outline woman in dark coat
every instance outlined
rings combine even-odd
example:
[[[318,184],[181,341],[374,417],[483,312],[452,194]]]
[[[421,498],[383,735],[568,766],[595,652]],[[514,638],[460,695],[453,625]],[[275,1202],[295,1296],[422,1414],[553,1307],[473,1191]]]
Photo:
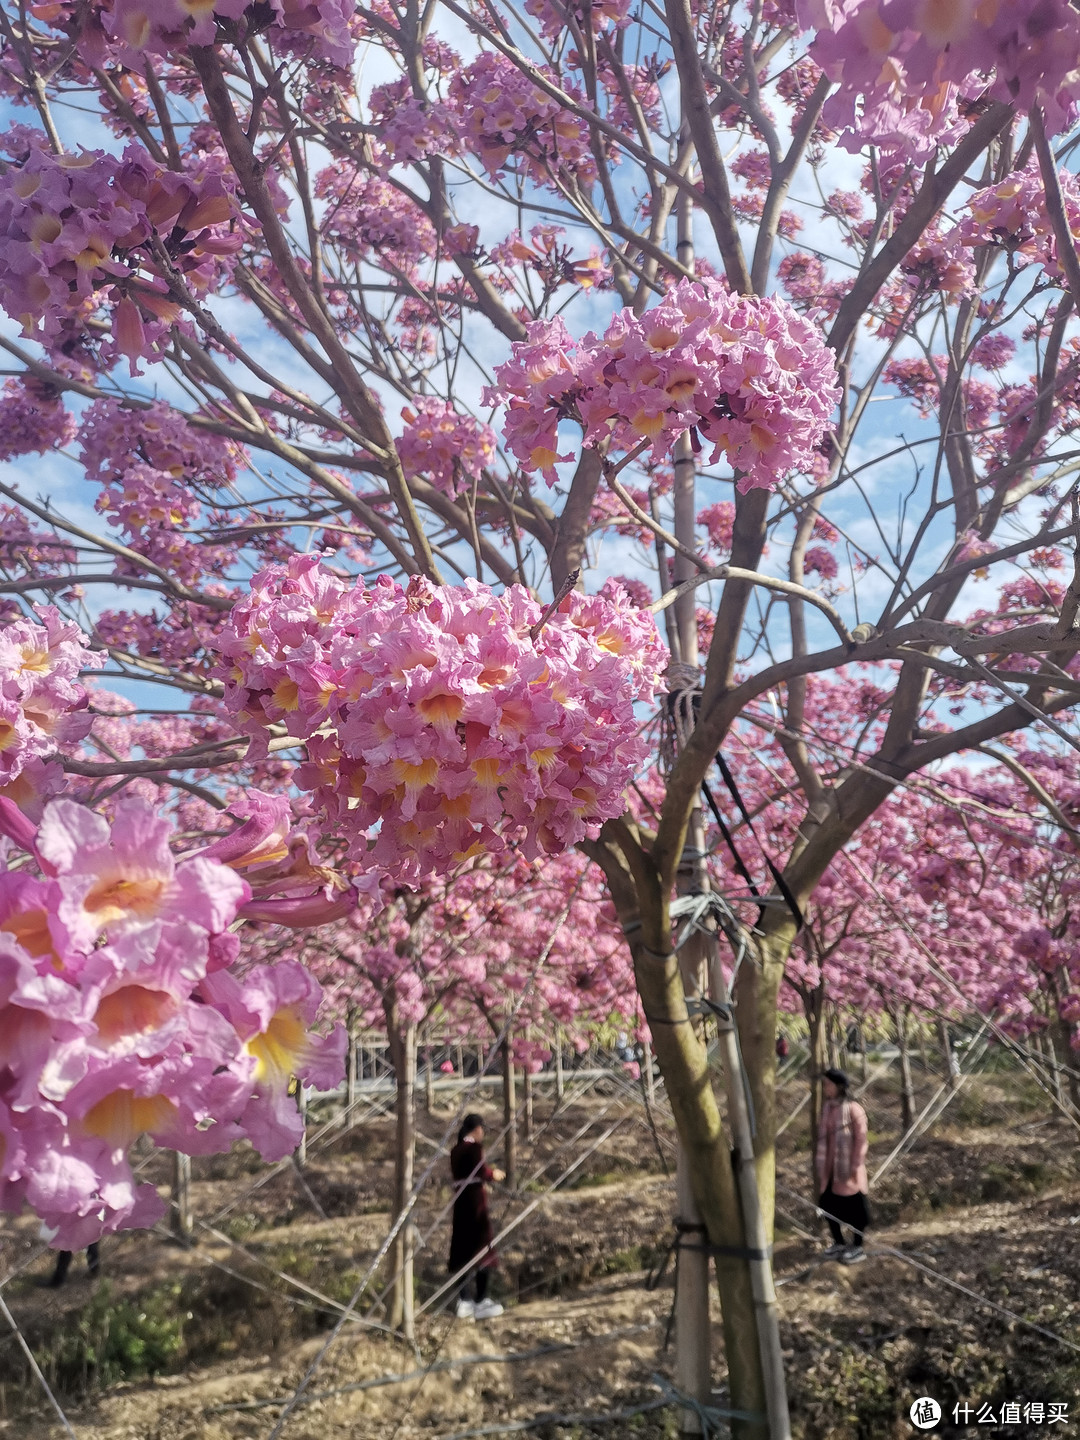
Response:
[[[504,1307],[487,1297],[490,1270],[497,1265],[497,1255],[492,1247],[493,1233],[487,1205],[486,1182],[503,1180],[504,1173],[485,1164],[482,1145],[483,1135],[482,1116],[470,1114],[465,1117],[460,1130],[458,1142],[450,1152],[450,1164],[455,1190],[451,1242],[448,1269],[452,1275],[471,1265],[463,1279],[456,1308],[457,1317],[464,1319],[487,1319],[502,1314]],[[468,1293],[475,1279],[475,1300]]]

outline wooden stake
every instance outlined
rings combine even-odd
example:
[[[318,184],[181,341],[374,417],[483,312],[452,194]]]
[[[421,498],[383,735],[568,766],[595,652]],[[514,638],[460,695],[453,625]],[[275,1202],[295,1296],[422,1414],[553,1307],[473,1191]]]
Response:
[[[654,1063],[650,1034],[646,1031],[643,1040],[643,1060],[646,1094],[649,1106],[654,1109],[656,1101],[655,1088]]]
[[[171,1228],[174,1235],[186,1245],[191,1244],[193,1236],[193,1220],[191,1206],[191,1159],[189,1155],[178,1152],[173,1152]]]
[[[516,1189],[517,1147],[517,1133],[516,1078],[512,1055],[512,1041],[509,1032],[502,1042],[503,1082],[504,1155],[505,1183],[510,1190]]]
[[[297,1081],[297,1099],[302,1128],[300,1140],[296,1153],[296,1159],[299,1166],[305,1165],[307,1160],[307,1129],[308,1097],[306,1088],[302,1081]]]
[[[346,1113],[351,1119],[356,1104],[357,1096],[358,1063],[356,1029],[357,1013],[354,1008],[349,1010],[347,1020],[347,1059],[346,1082]]]

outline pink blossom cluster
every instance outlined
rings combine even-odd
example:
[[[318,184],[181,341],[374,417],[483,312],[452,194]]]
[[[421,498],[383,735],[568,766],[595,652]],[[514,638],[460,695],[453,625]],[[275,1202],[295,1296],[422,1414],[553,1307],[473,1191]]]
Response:
[[[196,290],[208,288],[221,256],[234,255],[243,238],[229,224],[238,214],[234,183],[222,165],[200,160],[188,174],[165,169],[137,145],[129,144],[122,158],[97,150],[56,156],[41,146],[44,137],[19,126],[20,143],[33,136],[28,148],[0,176],[0,231],[7,260],[0,274],[0,306],[31,335],[55,346],[70,329],[82,330],[98,305],[109,303],[114,352],[128,357],[134,374],[136,358],[150,356],[180,313],[147,243],[157,235],[174,251],[174,262]]]
[[[195,603],[179,602],[159,611],[106,610],[96,620],[97,635],[108,647],[131,651],[170,666],[190,668],[197,657],[201,669],[202,655],[216,652],[218,634],[224,618],[222,613]],[[235,589],[215,581],[205,585],[206,593],[229,597],[235,595]]]
[[[704,526],[710,542],[722,553],[730,553],[733,541],[733,534],[736,508],[733,501],[720,501],[699,511],[696,518],[698,524]]]
[[[106,485],[120,483],[132,463],[142,464],[187,485],[217,488],[232,482],[245,458],[241,449],[232,442],[191,423],[191,417],[160,400],[133,408],[109,397],[95,400],[84,412],[78,428],[79,453],[88,477]]]
[[[583,121],[535,85],[510,59],[494,52],[486,52],[453,77],[451,88],[454,124],[462,144],[476,154],[493,178],[506,169],[514,156],[521,156],[522,167],[535,179],[543,181],[549,172],[570,171],[587,185],[597,178],[596,162],[590,147],[588,130]]]
[[[372,262],[386,269],[414,277],[436,248],[435,231],[429,219],[418,206],[380,175],[360,175],[352,168],[334,164],[316,175],[315,194],[327,204],[320,228],[345,255],[357,262]]]
[[[282,722],[307,745],[308,759],[296,774],[330,831],[348,838],[351,857],[369,872],[412,884],[514,839],[528,856],[558,852],[596,832],[603,820],[621,812],[625,787],[646,750],[637,735],[634,701],[649,699],[666,657],[650,617],[624,603],[616,590],[610,597],[569,594],[533,638],[544,611],[520,586],[497,595],[477,582],[437,590],[415,577],[406,590],[384,575],[371,587],[337,579],[309,554],[259,572],[248,595],[235,606],[220,641],[226,704],[244,731],[263,741],[267,725]]]
[[[971,349],[971,360],[973,364],[992,371],[1004,368],[1015,355],[1016,348],[1015,341],[1003,332],[998,331],[984,335],[975,342]]]
[[[824,264],[819,257],[802,252],[795,252],[784,257],[778,268],[778,277],[790,299],[803,301],[815,306],[820,302],[826,283],[826,272]]]
[[[807,547],[803,561],[803,569],[808,574],[815,573],[821,576],[823,580],[831,580],[836,578],[838,574],[838,560],[831,550],[821,545]]]
[[[1045,188],[1037,163],[1032,162],[1024,170],[1014,171],[997,184],[976,192],[967,201],[968,217],[961,221],[954,233],[965,246],[996,245],[1009,251],[1015,264],[1041,263],[1048,274],[1059,279],[1062,275],[1055,233],[1046,208]],[[1080,240],[1080,184],[1070,171],[1062,169],[1058,175],[1070,230],[1075,240]]]
[[[295,961],[252,968],[239,980],[229,969],[240,947],[230,928],[251,890],[232,868],[204,854],[177,861],[170,850],[171,826],[140,799],[119,801],[113,823],[66,797],[51,801],[36,832],[7,801],[0,801],[0,823],[7,834],[31,854],[38,867],[0,870],[0,1040],[5,1064],[0,1070],[0,1209],[18,1210],[25,1201],[43,1219],[58,1247],[79,1248],[114,1230],[154,1224],[165,1208],[153,1185],[137,1183],[127,1156],[133,1140],[146,1133],[161,1145],[189,1153],[219,1152],[245,1136],[271,1161],[289,1153],[299,1140],[300,1120],[287,1092],[291,1074],[321,1085],[337,1084],[342,1071],[343,1033],[322,1037],[309,1033],[322,997],[318,984]]]
[[[250,0],[214,0],[213,7],[192,5],[180,0],[93,0],[88,6],[64,3],[47,6],[53,24],[66,14],[70,28],[77,35],[80,54],[92,66],[123,64],[141,74],[148,54],[169,59],[190,45],[211,46],[220,39],[219,25],[224,23],[240,37],[267,32],[275,49],[339,67],[348,67],[356,47],[350,30],[355,7],[354,0],[271,0],[267,5],[253,5]]]
[[[33,528],[23,510],[13,505],[0,505],[0,563],[17,573],[23,572],[37,576],[73,570],[77,563],[77,551],[73,545],[52,532]],[[7,596],[9,604],[15,603]]]
[[[893,385],[906,397],[914,401],[919,414],[925,418],[936,411],[941,399],[942,378],[947,372],[948,356],[935,356],[933,362],[922,358],[915,358],[889,361],[885,366],[882,377],[887,384]]]
[[[908,251],[899,266],[911,288],[923,294],[928,292],[939,293],[952,298],[973,294],[975,290],[975,269],[970,257],[958,242],[956,231],[943,235],[932,225],[923,234],[918,244]]]
[[[7,785],[17,780],[28,766],[54,753],[59,745],[80,739],[88,732],[92,719],[84,712],[89,698],[79,679],[80,671],[102,667],[106,659],[104,652],[89,651],[87,638],[75,625],[64,621],[54,606],[35,606],[41,624],[22,619],[0,629],[0,783]]]
[[[376,152],[377,159],[385,157],[386,163],[407,164],[426,158],[430,154],[451,154],[457,149],[453,128],[448,123],[450,117],[446,105],[421,100],[414,95],[409,78],[404,77],[373,89],[369,101],[373,122],[376,126],[382,153]]]
[[[663,125],[660,82],[671,66],[671,60],[656,54],[645,58],[644,63],[630,64],[623,60],[620,66],[611,66],[603,52],[597,58],[597,72],[607,94],[608,102],[607,119],[624,132],[634,133],[641,116],[650,129],[658,130]]]
[[[354,61],[356,49],[355,22],[356,0],[270,0],[275,19],[269,30],[270,39],[276,48],[302,59],[326,64],[348,72]],[[247,14],[257,13],[257,8],[248,1]]]
[[[85,412],[78,430],[79,451],[88,478],[100,486],[95,503],[97,510],[112,517],[135,549],[191,582],[210,570],[227,568],[231,554],[222,548],[195,542],[178,532],[194,523],[202,511],[201,497],[233,482],[245,457],[240,447],[193,424],[187,415],[158,400],[143,408],[130,408],[115,399],[97,399]]]
[[[647,549],[654,544],[654,536],[652,531],[627,510],[621,498],[609,488],[597,489],[590,506],[589,527],[591,533],[607,531],[634,539]],[[628,493],[638,506],[648,511],[650,502],[648,492],[635,486],[629,486]]]
[[[406,474],[422,476],[443,493],[456,497],[480,478],[484,469],[492,464],[496,453],[496,436],[489,426],[457,411],[453,405],[436,397],[423,396],[401,411],[406,426],[396,446]]]
[[[1028,110],[1039,101],[1052,134],[1072,124],[1080,97],[1080,15],[1069,0],[1013,0],[1009,3],[932,3],[928,0],[799,0],[798,15],[802,28],[816,31],[810,54],[841,87],[822,112],[825,121],[885,148],[904,148],[917,160],[959,136],[956,96],[990,98]]]
[[[625,593],[628,603],[638,609],[648,610],[655,598],[651,588],[645,581],[639,578],[619,575],[615,577],[615,581]]]
[[[0,460],[6,461],[18,456],[33,453],[43,454],[69,444],[75,433],[75,418],[64,406],[60,397],[52,390],[28,376],[5,381],[0,402]]]
[[[583,5],[579,3],[562,4],[559,0],[526,0],[525,10],[540,22],[541,34],[549,41],[561,38],[568,29],[573,36],[575,32],[570,26],[576,26],[576,34],[584,34],[587,25],[596,36],[608,29],[617,29],[625,25],[630,7],[630,0],[600,0],[595,4]]]
[[[604,262],[602,253],[594,246],[587,260],[574,260],[572,246],[559,238],[565,234],[564,228],[548,224],[533,226],[530,232],[531,244],[525,241],[517,230],[511,231],[505,240],[491,247],[490,259],[499,265],[510,268],[522,263],[539,276],[549,294],[565,284],[573,284],[585,291],[595,286],[609,288],[612,273]]]
[[[514,345],[511,359],[495,370],[498,383],[484,392],[484,403],[507,405],[504,435],[509,448],[527,470],[539,470],[553,485],[556,463],[571,457],[559,453],[559,422],[572,417],[582,426],[586,445],[609,444],[612,450],[634,451],[644,444],[656,460],[668,452],[677,436],[688,431],[713,443],[712,464],[723,455],[738,473],[740,489],[773,488],[789,471],[808,467],[840,395],[834,359],[816,328],[782,300],[734,295],[721,282],[682,280],[657,306],[638,317],[630,308],[618,312],[601,339],[592,334],[575,343],[560,319],[531,324],[527,339]]]

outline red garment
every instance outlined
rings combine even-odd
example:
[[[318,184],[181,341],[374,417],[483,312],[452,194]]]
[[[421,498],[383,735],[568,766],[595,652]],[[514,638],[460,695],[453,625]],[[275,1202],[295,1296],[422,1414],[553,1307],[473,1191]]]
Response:
[[[454,1202],[452,1232],[448,1269],[453,1275],[480,1256],[478,1268],[489,1268],[497,1265],[497,1254],[491,1247],[493,1231],[487,1205],[486,1183],[494,1178],[492,1169],[484,1163],[483,1147],[475,1141],[462,1140],[450,1151],[450,1166],[457,1194]]]
[[[839,1098],[824,1101],[818,1136],[816,1163],[819,1192],[831,1187],[836,1196],[849,1196],[868,1193],[868,1180],[865,1166],[868,1144],[868,1125],[864,1108],[855,1101]]]

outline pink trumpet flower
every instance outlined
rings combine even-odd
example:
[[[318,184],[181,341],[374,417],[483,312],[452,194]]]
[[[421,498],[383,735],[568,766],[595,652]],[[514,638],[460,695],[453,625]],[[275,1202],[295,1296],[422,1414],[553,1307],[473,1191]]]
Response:
[[[241,906],[238,913],[241,918],[251,921],[276,924],[295,929],[306,929],[343,919],[356,909],[356,894],[350,891],[330,897],[321,894],[301,897],[277,897],[251,900]]]
[[[236,816],[248,815],[239,827],[198,852],[203,858],[216,860],[236,870],[248,870],[285,859],[288,854],[288,837],[292,821],[289,800],[283,796],[267,796],[254,792],[230,806],[230,813]]]
[[[153,1186],[136,1185],[126,1154],[140,1134],[186,1154],[219,1151],[247,1136],[277,1159],[296,1145],[299,1121],[288,1091],[292,1074],[332,1087],[342,1075],[343,1036],[310,1033],[321,1003],[320,986],[295,963],[255,969],[240,983],[230,970],[239,946],[233,929],[251,892],[247,882],[214,856],[173,857],[170,825],[140,798],[119,801],[112,822],[65,797],[49,802],[37,831],[8,800],[0,798],[0,828],[35,857],[44,873],[0,870],[0,1208],[17,1209],[26,1201],[45,1222],[56,1246],[75,1249],[113,1230],[154,1223],[164,1209]],[[282,849],[283,802],[254,801],[233,858],[269,856]],[[322,908],[328,903],[319,895],[265,904]],[[335,902],[338,918],[354,904],[351,897]]]
[[[635,700],[649,700],[667,658],[650,615],[629,605],[617,586],[599,597],[569,593],[542,625],[543,609],[519,586],[497,595],[477,582],[437,589],[415,577],[405,589],[383,576],[372,588],[335,579],[314,556],[296,556],[285,566],[268,567],[256,577],[251,593],[236,605],[221,639],[227,702],[241,728],[264,745],[265,725],[283,720],[309,750],[296,781],[310,791],[327,828],[349,839],[349,856],[368,877],[388,876],[411,885],[485,851],[501,851],[510,839],[519,839],[529,857],[557,853],[597,831],[604,820],[622,812],[625,788],[646,751],[638,735]],[[322,912],[317,902],[251,902],[242,914],[292,924],[321,923],[346,903],[329,896]]]

